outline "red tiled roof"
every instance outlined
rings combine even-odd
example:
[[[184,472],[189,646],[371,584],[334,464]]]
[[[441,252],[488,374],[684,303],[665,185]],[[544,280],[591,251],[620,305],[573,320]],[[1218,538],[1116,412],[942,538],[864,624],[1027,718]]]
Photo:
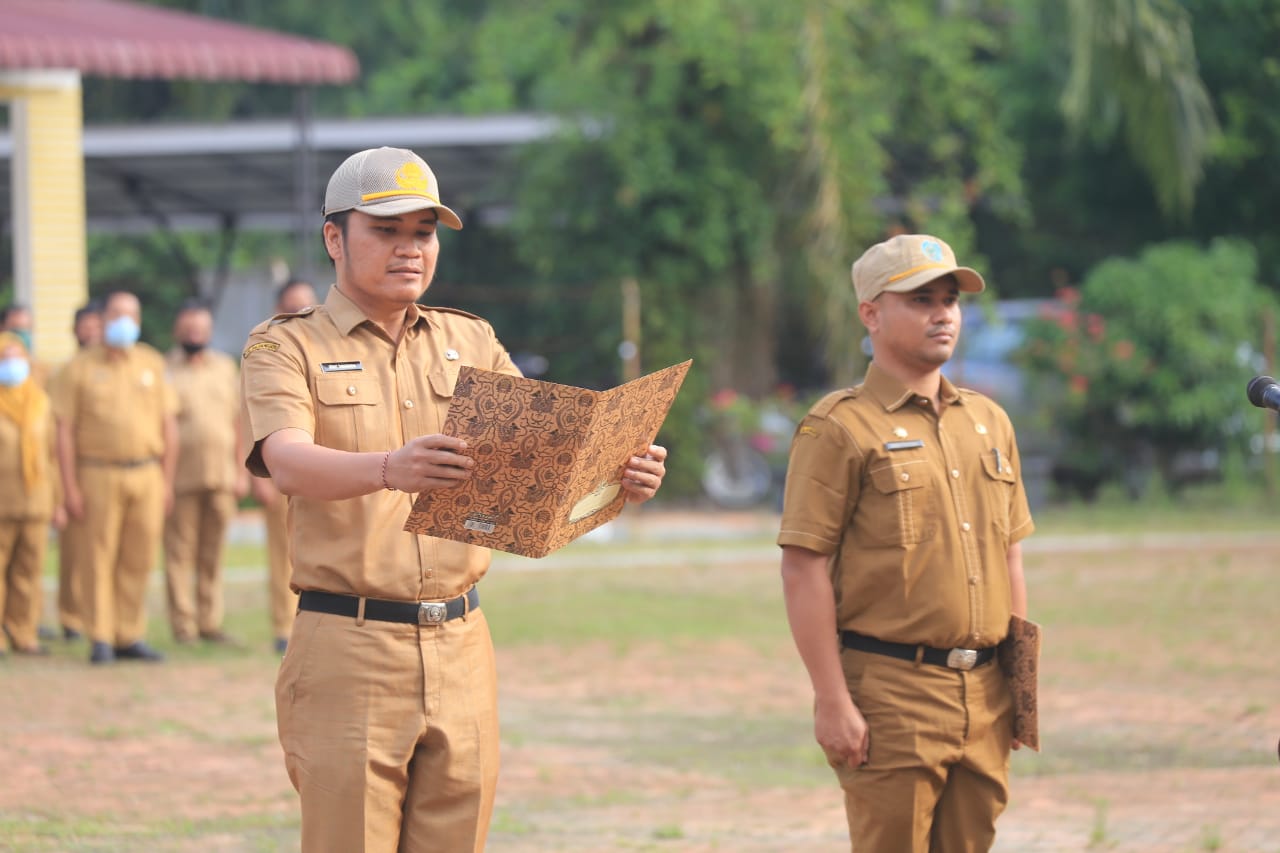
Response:
[[[360,69],[352,51],[341,46],[179,11],[120,0],[0,0],[0,70],[76,69],[89,76],[166,79],[231,80],[286,83],[343,83],[355,79]]]

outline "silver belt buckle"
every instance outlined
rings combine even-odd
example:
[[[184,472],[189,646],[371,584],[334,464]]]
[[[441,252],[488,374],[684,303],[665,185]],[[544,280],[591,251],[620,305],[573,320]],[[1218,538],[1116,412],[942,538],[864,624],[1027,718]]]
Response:
[[[443,602],[420,602],[419,606],[418,621],[420,625],[437,625],[446,621],[447,611],[447,604]]]
[[[977,663],[978,651],[970,649],[954,648],[948,652],[946,664],[950,668],[965,671],[972,670]]]

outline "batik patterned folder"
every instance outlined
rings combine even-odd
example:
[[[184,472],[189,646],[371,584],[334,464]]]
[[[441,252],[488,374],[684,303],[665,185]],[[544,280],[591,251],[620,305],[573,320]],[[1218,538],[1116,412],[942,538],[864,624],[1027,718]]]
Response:
[[[530,557],[542,557],[619,515],[625,500],[620,477],[631,456],[641,454],[653,443],[691,364],[689,360],[602,392],[508,375],[467,366],[461,367],[442,432],[465,439],[475,463],[472,477],[459,487],[419,493],[404,528],[409,532],[460,541]]]
[[[1040,751],[1038,719],[1038,666],[1041,644],[1041,626],[1015,615],[1011,617],[1008,635],[998,648],[998,659],[1009,683],[1014,705],[1014,738],[1036,751]]]

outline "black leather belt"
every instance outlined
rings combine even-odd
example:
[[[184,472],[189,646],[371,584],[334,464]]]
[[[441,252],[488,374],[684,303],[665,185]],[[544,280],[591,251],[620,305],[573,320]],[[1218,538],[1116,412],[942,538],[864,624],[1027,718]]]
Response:
[[[898,658],[914,662],[922,649],[920,660],[928,664],[966,671],[986,663],[994,658],[996,649],[992,647],[981,649],[940,649],[927,646],[888,642],[850,631],[841,631],[841,642],[844,648],[874,653]]]
[[[370,598],[365,599],[364,618],[369,620],[428,625],[440,624],[463,616],[479,607],[478,589],[473,586],[466,594],[448,601],[407,602],[382,600]],[[302,590],[299,600],[299,609],[355,618],[359,611],[360,597],[312,590]]]

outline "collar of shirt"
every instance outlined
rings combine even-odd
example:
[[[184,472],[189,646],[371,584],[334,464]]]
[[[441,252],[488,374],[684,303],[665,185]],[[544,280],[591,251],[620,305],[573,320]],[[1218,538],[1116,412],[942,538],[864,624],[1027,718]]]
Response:
[[[895,412],[917,397],[916,393],[872,362],[868,368],[863,387],[887,412]],[[944,407],[963,403],[963,399],[958,390],[946,377],[941,376],[940,397]]]
[[[370,318],[335,285],[330,287],[325,300],[325,305],[334,324],[344,336],[350,335],[351,331]],[[419,304],[415,303],[409,307],[409,313],[406,318],[406,329],[414,326],[423,321],[430,323],[429,315]]]

